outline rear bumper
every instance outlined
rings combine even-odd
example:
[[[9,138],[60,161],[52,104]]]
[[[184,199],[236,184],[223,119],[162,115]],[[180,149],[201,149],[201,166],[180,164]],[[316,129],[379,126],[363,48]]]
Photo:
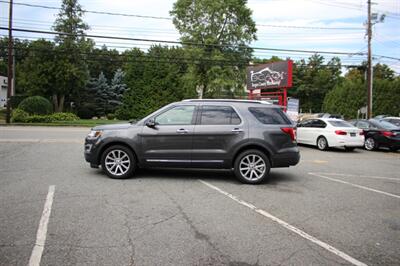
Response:
[[[290,152],[280,153],[275,155],[271,157],[272,164],[272,168],[285,167],[293,166],[297,164],[300,160],[300,154],[297,150],[297,152]]]
[[[331,147],[363,147],[364,145],[364,136],[357,136],[355,137],[337,137],[333,139],[328,141],[328,145]]]

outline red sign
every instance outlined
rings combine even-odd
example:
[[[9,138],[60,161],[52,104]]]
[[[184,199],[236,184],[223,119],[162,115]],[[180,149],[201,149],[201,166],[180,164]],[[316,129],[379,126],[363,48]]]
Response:
[[[286,60],[288,61],[283,61],[271,63],[252,66],[247,67],[247,88],[250,90],[258,89],[281,88],[288,88],[292,86],[292,76],[293,60]]]

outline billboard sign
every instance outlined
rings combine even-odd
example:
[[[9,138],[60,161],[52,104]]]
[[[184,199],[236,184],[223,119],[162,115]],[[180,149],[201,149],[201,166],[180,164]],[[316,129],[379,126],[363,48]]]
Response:
[[[299,100],[294,98],[290,98],[288,101],[287,107],[287,111],[286,112],[288,116],[289,116],[292,121],[297,122],[299,117]]]
[[[250,90],[258,89],[281,88],[288,88],[292,86],[292,74],[293,60],[288,60],[286,61],[282,61],[271,63],[252,66],[247,67],[246,73],[247,75],[247,88]]]

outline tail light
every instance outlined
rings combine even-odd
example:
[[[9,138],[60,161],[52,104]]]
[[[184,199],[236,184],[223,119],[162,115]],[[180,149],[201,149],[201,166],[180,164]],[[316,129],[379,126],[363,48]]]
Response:
[[[364,131],[360,131],[359,134],[360,135],[364,135],[365,134]]]
[[[292,141],[295,141],[296,137],[296,130],[293,128],[287,127],[282,128],[280,129],[285,133],[289,135]]]
[[[386,137],[391,137],[395,135],[393,132],[387,131],[382,131],[379,133]]]
[[[335,134],[340,135],[347,135],[347,132],[342,130],[335,130]]]

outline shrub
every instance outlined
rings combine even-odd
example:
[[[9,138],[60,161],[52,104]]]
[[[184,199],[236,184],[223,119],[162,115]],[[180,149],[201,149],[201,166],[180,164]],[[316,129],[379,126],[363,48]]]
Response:
[[[17,108],[12,111],[11,118],[11,122],[19,122],[24,123],[29,116],[30,115],[26,112],[22,110]]]
[[[28,116],[26,120],[26,123],[48,123],[52,122],[51,115],[30,115],[32,116]]]
[[[18,106],[23,100],[27,98],[27,96],[23,95],[13,95],[15,96],[11,96],[10,101],[10,105],[12,109],[14,109],[18,108]]]
[[[116,115],[112,113],[108,114],[106,116],[108,120],[114,120],[116,117]]]
[[[72,113],[55,113],[48,116],[53,120],[51,121],[72,121],[79,120],[79,117]]]
[[[33,96],[25,99],[18,105],[18,108],[23,110],[29,114],[32,115],[46,115],[51,113],[52,111],[52,105],[49,100],[43,97],[39,96]]]
[[[84,104],[78,108],[77,114],[80,118],[85,119],[90,119],[95,116],[96,116],[96,106],[95,104],[87,103],[88,104]]]
[[[72,121],[80,119],[75,114],[71,113],[56,113],[49,115],[30,115],[24,111],[20,109],[15,109],[12,114],[12,122],[34,123],[48,123],[60,121]]]

